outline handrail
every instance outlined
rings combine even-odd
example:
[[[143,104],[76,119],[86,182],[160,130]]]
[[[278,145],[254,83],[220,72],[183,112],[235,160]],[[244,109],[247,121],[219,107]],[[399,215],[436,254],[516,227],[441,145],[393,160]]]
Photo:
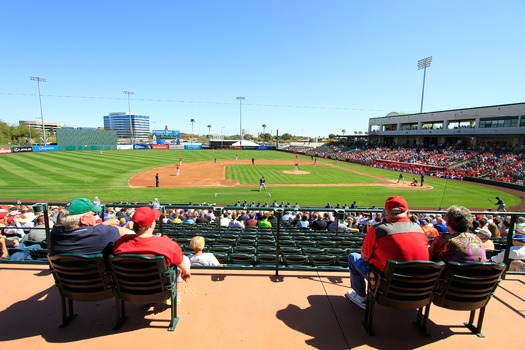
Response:
[[[186,203],[182,204],[170,203],[161,203],[160,209],[163,214],[168,209],[205,209],[213,211],[216,217],[220,217],[223,212],[229,210],[243,210],[264,211],[273,212],[279,223],[272,233],[277,233],[276,237],[280,237],[282,231],[286,232],[286,228],[280,224],[283,213],[290,211],[297,211],[293,207],[268,207],[236,206],[230,205],[220,206],[209,204],[198,204]],[[300,207],[298,211],[305,212],[332,212],[337,220],[343,219],[346,213],[382,213],[383,208],[355,208],[357,209],[343,208],[309,207]],[[46,242],[49,238],[49,234],[51,230],[49,226],[50,208],[56,206],[64,206],[66,202],[53,202],[41,203],[14,201],[0,201],[0,205],[9,205],[13,206],[20,205],[32,206],[35,209],[41,209],[45,217]],[[511,216],[509,232],[506,238],[506,245],[504,259],[504,263],[508,265],[509,261],[509,256],[515,224],[519,216],[525,216],[524,212],[505,212],[505,216]],[[102,205],[104,212],[107,207],[117,207],[133,208],[153,205],[149,203],[107,203]],[[444,215],[446,211],[442,210],[410,209],[411,213],[438,214]],[[161,219],[157,228],[157,232],[161,235],[167,233],[168,228],[165,228]],[[501,213],[487,211],[470,211],[474,215],[492,215]],[[276,261],[275,272],[277,276],[281,266]],[[226,230],[220,227],[218,220],[216,226],[219,232]],[[6,260],[0,260],[0,262],[10,262]],[[244,234],[239,231],[236,233],[240,235]],[[275,244],[279,245],[279,238]],[[28,261],[28,263],[35,263],[35,261]],[[326,267],[322,269],[326,272]],[[236,232],[232,230],[232,234]],[[327,231],[327,234],[332,233]]]

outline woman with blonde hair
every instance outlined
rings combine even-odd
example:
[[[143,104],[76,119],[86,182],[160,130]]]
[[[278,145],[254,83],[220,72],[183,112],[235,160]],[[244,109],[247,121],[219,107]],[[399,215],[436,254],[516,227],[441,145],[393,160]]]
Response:
[[[205,245],[205,241],[204,237],[200,236],[194,236],[190,242],[189,248],[194,250],[194,254],[190,254],[188,257],[192,266],[221,266],[221,265],[215,256],[211,253],[207,252],[203,252]]]

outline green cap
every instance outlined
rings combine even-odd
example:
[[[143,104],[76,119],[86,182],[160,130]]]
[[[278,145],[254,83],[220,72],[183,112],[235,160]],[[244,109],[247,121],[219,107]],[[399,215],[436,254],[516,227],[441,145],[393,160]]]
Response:
[[[103,209],[99,206],[94,206],[90,199],[86,198],[76,198],[67,203],[65,207],[69,212],[72,215],[77,215],[87,213],[91,211],[98,213]]]

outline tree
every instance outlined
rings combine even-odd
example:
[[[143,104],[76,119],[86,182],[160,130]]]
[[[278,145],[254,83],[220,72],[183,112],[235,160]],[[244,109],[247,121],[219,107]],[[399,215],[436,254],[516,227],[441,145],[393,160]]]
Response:
[[[211,133],[211,129],[212,125],[207,125],[208,129],[208,135],[212,134]]]
[[[283,133],[285,134],[282,134],[280,138],[283,140],[289,140],[293,138],[293,135],[292,135],[288,133]]]
[[[344,130],[343,128],[341,131],[343,135],[344,136],[346,132],[345,128]]]
[[[192,118],[190,121],[192,123],[191,138],[190,142],[192,145],[194,135],[193,132],[193,128],[194,124],[196,121],[196,120]]]
[[[269,133],[264,133],[260,135],[260,136],[263,141],[267,141],[271,139],[272,137],[273,136]]]

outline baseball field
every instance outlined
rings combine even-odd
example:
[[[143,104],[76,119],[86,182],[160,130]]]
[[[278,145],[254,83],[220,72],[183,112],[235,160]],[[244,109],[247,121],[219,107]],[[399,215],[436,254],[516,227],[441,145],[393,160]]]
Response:
[[[313,207],[324,207],[329,201],[333,206],[349,204],[355,200],[360,207],[382,206],[386,197],[392,195],[406,196],[411,208],[437,209],[456,204],[479,210],[494,209],[495,196],[505,199],[508,210],[525,211],[523,192],[453,180],[426,177],[424,186],[409,186],[412,174],[405,174],[405,183],[396,183],[400,173],[332,160],[319,159],[314,163],[310,157],[275,151],[203,150],[138,150],[132,151],[117,150],[101,152],[95,151],[0,154],[0,201],[32,201],[61,202],[77,197],[99,198],[104,204],[118,201],[129,202],[148,202],[157,197],[162,203],[215,203],[219,205],[231,205],[240,200],[264,204],[275,201]],[[267,189],[259,192],[259,178],[265,176]],[[159,176],[159,187],[156,187],[155,174]],[[177,176],[177,166],[182,158],[182,162]],[[293,169],[298,162],[298,170]]]

